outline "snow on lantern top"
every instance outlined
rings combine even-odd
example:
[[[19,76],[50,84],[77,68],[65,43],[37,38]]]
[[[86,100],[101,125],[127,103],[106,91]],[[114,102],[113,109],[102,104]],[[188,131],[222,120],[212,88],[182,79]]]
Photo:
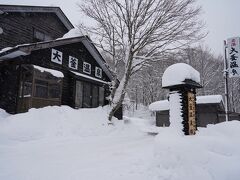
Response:
[[[174,64],[168,67],[165,71],[162,78],[162,86],[163,88],[167,88],[184,84],[188,84],[197,87],[201,87],[200,82],[200,73],[191,66],[187,64],[183,63],[176,63],[178,64]]]

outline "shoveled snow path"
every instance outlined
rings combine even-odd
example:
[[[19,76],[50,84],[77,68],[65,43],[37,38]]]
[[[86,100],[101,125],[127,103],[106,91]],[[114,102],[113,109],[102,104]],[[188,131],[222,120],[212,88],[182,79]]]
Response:
[[[142,180],[151,179],[149,174],[151,165],[150,165],[153,155],[154,137],[141,135],[131,135],[126,135],[95,136],[83,137],[74,137],[54,139],[44,139],[33,141],[28,141],[15,144],[10,144],[0,145],[1,150],[0,155],[1,162],[9,162],[5,164],[0,164],[0,179],[9,180],[82,180],[80,179],[87,180],[124,180],[133,179]]]

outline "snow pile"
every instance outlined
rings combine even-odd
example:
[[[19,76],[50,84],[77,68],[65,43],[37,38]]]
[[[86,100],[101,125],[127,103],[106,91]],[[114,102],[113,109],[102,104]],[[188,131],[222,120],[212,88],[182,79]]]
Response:
[[[115,121],[115,126],[107,125],[107,115],[109,107],[102,107],[91,109],[83,109],[75,110],[66,106],[60,107],[48,107],[40,109],[32,109],[27,113],[12,115],[0,110],[0,179],[7,180],[34,180],[38,179],[51,180],[69,180],[67,179],[77,180],[81,179],[85,180],[131,180],[135,179],[140,180],[224,180],[238,180],[240,176],[240,146],[239,142],[240,130],[240,121],[232,121],[214,125],[209,125],[208,128],[200,128],[195,136],[186,136],[177,134],[172,131],[177,129],[177,120],[175,128],[171,127],[167,128],[159,128],[159,133],[156,137],[147,135],[138,131],[134,127],[129,124],[123,124],[122,121]],[[174,94],[174,103],[169,106],[177,106],[179,98],[178,94]],[[140,118],[133,117],[128,119],[134,123],[142,121]],[[140,110],[135,114],[140,117],[145,116],[143,111]],[[175,114],[179,113],[179,109],[175,109]]]
[[[153,173],[155,177],[152,179],[182,180],[184,179],[188,180],[192,179],[197,180],[238,180],[240,176],[240,146],[239,142],[240,128],[240,121],[232,121],[214,125],[209,125],[208,128],[200,128],[199,132],[194,136],[177,136],[169,131],[168,128],[163,128],[156,138],[156,144],[154,166]]]
[[[152,111],[160,111],[169,110],[169,101],[167,100],[161,100],[163,101],[158,101],[154,102],[149,105],[149,110]]]
[[[75,110],[65,106],[61,107],[48,107],[40,109],[31,109],[30,112],[16,115],[7,115],[3,112],[0,122],[0,179],[3,180],[96,180],[133,180],[131,179],[144,180],[151,179],[151,175],[148,168],[151,167],[151,158],[153,157],[154,137],[141,132],[133,126],[129,124],[124,124],[123,121],[115,121],[113,125],[107,125],[107,119],[108,107],[100,108]]]
[[[39,139],[46,138],[50,138],[76,136],[94,136],[106,134],[115,129],[115,126],[109,126],[107,121],[108,113],[108,108],[106,107],[102,108],[102,107],[91,109],[82,109],[76,110],[66,106],[59,107],[47,107],[39,109],[30,109],[29,113],[24,113],[15,115],[11,115],[7,116],[2,112],[3,116],[0,120],[0,142],[3,141],[13,140],[16,141],[26,141]],[[120,121],[116,121],[116,123],[120,123]]]
[[[191,80],[196,81],[194,82],[200,83],[200,73],[194,69],[194,68],[187,64],[183,63],[176,63],[178,64],[174,64],[168,67],[165,71],[162,78],[162,87],[167,87],[175,85],[185,84],[184,80],[188,79]]]
[[[64,76],[64,74],[62,72],[55,70],[47,68],[41,67],[42,66],[33,65],[33,67],[41,72],[47,72],[51,74],[56,77],[63,78]]]
[[[83,35],[79,29],[80,28],[75,28],[71,29],[68,33],[64,34],[65,35],[61,38],[58,39],[61,39],[72,38],[76,37],[83,36]]]
[[[175,133],[181,135],[183,134],[182,128],[183,130],[183,123],[182,125],[183,120],[182,113],[181,94],[176,92],[172,92],[169,96],[170,111],[169,114],[170,126],[169,130],[172,130],[172,133]]]

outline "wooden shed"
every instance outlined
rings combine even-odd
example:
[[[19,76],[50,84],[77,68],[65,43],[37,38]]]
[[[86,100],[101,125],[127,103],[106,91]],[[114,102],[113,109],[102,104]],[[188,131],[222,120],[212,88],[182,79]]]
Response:
[[[197,96],[197,102],[196,106],[197,116],[197,126],[200,127],[205,127],[209,124],[216,124],[225,121],[224,103],[221,95],[210,95],[208,96]],[[156,117],[156,126],[160,127],[164,127],[164,126],[168,127],[170,125],[169,118],[169,104],[168,100],[161,100],[163,101],[158,101],[151,104],[149,107],[150,110],[155,113]],[[230,113],[229,115],[229,119],[232,120],[240,120],[240,113]]]
[[[109,94],[109,84],[112,79],[112,75],[108,68],[105,61],[100,54],[91,41],[87,36],[80,36],[82,37],[65,38],[44,42],[19,45],[1,52],[0,53],[0,107],[10,113],[15,113],[24,112],[31,108],[37,108],[52,105],[67,105],[76,108],[88,108],[101,106],[108,103],[106,98]],[[118,118],[121,118],[122,114],[118,112]]]

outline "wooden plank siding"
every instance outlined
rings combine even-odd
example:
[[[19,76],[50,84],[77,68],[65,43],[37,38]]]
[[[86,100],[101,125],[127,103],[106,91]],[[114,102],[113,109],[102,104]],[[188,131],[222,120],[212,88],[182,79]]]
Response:
[[[62,37],[64,34],[68,32],[68,30],[54,13],[42,13],[38,12],[36,13],[30,12],[32,13],[16,12],[9,12],[8,14],[3,17],[0,16],[0,26],[3,30],[3,34],[0,34],[0,38],[1,40],[0,45],[0,49],[7,47],[10,47],[15,46],[21,44],[30,43],[34,42],[34,29],[36,29],[55,39]]]
[[[95,67],[101,67],[92,56],[81,42],[77,42],[79,43],[68,44],[55,47],[42,49],[34,51],[30,54],[26,56],[21,56],[14,59],[4,61],[0,63],[0,67],[9,67],[29,64],[30,65],[37,65],[43,67],[60,71],[65,75],[62,82],[62,88],[61,105],[67,105],[71,107],[75,108],[75,86],[76,80],[83,82],[87,82],[93,85],[99,86],[105,88],[104,95],[105,97],[109,95],[109,89],[108,85],[94,80],[79,76],[71,72],[76,72],[81,73],[94,78],[108,82],[110,82],[110,80],[104,71],[102,71],[102,78],[95,77]],[[52,49],[60,50],[63,54],[63,58],[62,65],[52,62],[51,61],[51,55]],[[68,67],[69,56],[72,56],[78,59],[78,70],[75,70]],[[83,73],[83,62],[87,62],[91,64],[91,75]],[[7,104],[12,108],[11,111],[7,110],[9,112],[14,113],[14,108],[16,112],[16,103]],[[16,78],[14,85],[18,91],[20,82]],[[13,74],[13,77],[17,77],[16,74]],[[105,101],[104,103],[105,105],[109,102]],[[7,87],[7,89],[12,88],[14,87]],[[16,100],[19,99],[16,95]],[[17,94],[19,92],[13,91]],[[7,109],[5,108],[2,106],[3,109]]]
[[[18,89],[20,73],[20,69],[18,65],[10,65],[6,66],[0,66],[0,85],[1,83],[0,90],[0,108],[5,109],[7,112],[11,113],[15,113],[17,108],[18,93]]]

